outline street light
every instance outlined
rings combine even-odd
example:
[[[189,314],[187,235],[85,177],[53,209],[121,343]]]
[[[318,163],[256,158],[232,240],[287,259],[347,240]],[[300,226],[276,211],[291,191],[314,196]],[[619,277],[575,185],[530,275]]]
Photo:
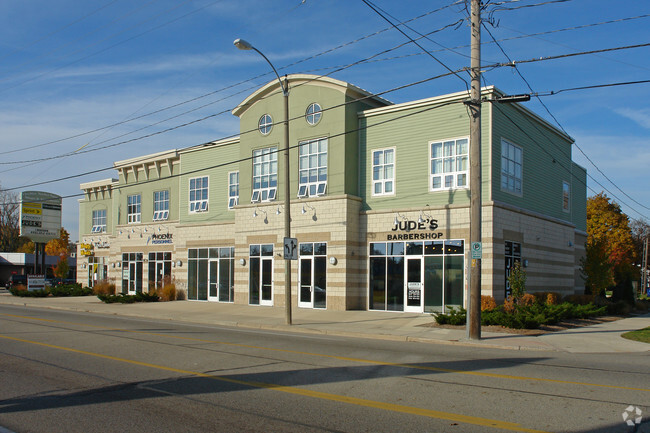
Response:
[[[285,137],[284,154],[285,170],[284,181],[285,185],[284,192],[284,238],[290,238],[290,189],[289,134],[289,120],[288,87],[286,81],[283,83],[274,66],[263,53],[246,41],[238,38],[234,41],[234,45],[241,50],[253,50],[262,56],[271,67],[276,76],[283,93],[284,99],[284,115]],[[285,258],[285,316],[287,325],[292,325],[291,294],[291,261]]]

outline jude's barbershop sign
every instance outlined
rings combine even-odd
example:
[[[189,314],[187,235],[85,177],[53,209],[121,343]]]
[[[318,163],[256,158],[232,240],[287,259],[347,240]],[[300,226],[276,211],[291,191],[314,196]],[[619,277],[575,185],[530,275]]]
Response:
[[[407,232],[403,233],[387,234],[387,241],[408,240],[429,240],[442,238],[443,234],[442,232],[435,232],[439,227],[437,219],[428,218],[422,221],[423,222],[410,220],[396,221],[391,230],[394,232]],[[414,233],[412,231],[420,231]]]

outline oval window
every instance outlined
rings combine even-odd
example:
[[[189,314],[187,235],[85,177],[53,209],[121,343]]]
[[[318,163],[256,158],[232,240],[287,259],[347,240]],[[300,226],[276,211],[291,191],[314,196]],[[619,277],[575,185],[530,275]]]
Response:
[[[273,125],[272,117],[268,114],[264,114],[259,120],[258,127],[259,125],[259,131],[264,135],[266,135],[270,133]]]
[[[307,109],[306,114],[306,119],[309,124],[313,126],[317,124],[320,120],[322,115],[322,111],[321,106],[317,103],[311,103]]]

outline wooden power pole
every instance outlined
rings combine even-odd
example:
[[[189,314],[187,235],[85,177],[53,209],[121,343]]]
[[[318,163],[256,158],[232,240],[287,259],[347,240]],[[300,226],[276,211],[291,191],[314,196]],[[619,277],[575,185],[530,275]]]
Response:
[[[469,280],[469,297],[467,326],[468,338],[472,340],[481,340],[481,258],[474,258],[482,255],[482,236],[481,227],[482,223],[481,172],[481,73],[480,69],[481,51],[480,43],[481,29],[481,0],[471,0],[471,85],[470,100],[468,104],[470,115],[470,142],[469,146],[470,162],[470,240],[471,262]]]

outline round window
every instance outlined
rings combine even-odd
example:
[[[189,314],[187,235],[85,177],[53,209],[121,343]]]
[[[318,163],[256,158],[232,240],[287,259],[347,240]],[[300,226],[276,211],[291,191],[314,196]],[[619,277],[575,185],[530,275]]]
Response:
[[[268,114],[264,114],[260,119],[258,124],[259,128],[259,131],[264,135],[266,135],[270,133],[273,125],[272,117]]]
[[[307,109],[306,114],[306,118],[307,122],[311,125],[316,125],[320,120],[322,115],[322,111],[321,106],[317,103],[311,103]]]

